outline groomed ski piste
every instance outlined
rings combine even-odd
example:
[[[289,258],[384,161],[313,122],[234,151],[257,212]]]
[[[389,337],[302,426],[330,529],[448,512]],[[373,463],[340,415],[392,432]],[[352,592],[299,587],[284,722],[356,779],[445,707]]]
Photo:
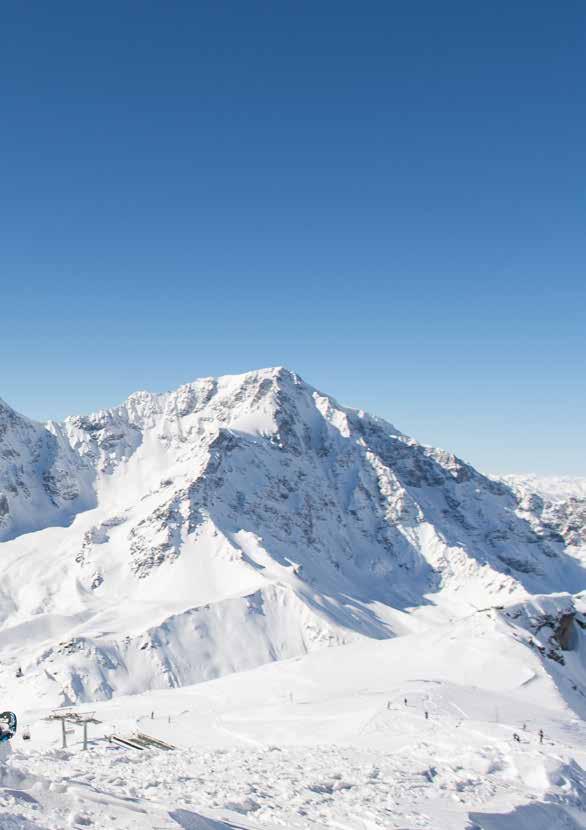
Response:
[[[30,741],[15,736],[1,766],[0,823],[2,830],[50,830],[117,827],[122,830],[294,828],[480,830],[569,830],[586,827],[586,724],[582,718],[586,701],[562,672],[583,667],[584,636],[562,665],[532,648],[525,623],[537,609],[546,613],[567,603],[568,597],[547,597],[526,606],[484,610],[392,640],[356,642],[184,688],[121,697],[90,707],[101,723],[90,728],[88,750],[83,752],[80,728],[67,735],[69,748],[62,750],[59,724],[45,720],[49,710],[29,708],[16,712],[30,730]],[[177,748],[126,748],[107,740],[110,735],[131,736],[139,731]]]

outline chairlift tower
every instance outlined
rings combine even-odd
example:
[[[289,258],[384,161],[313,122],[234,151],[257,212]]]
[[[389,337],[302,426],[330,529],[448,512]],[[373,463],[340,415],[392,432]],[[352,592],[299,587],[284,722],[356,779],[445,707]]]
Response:
[[[67,748],[67,730],[66,725],[70,724],[83,727],[83,750],[87,750],[88,744],[88,739],[87,734],[88,724],[99,724],[102,722],[95,718],[95,712],[87,712],[81,713],[70,710],[55,710],[44,720],[53,721],[60,721],[62,732],[62,749]]]

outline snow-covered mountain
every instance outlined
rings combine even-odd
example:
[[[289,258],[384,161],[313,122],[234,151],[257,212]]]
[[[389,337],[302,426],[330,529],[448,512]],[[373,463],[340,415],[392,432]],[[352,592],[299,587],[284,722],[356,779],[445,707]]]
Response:
[[[578,546],[586,545],[586,478],[557,477],[517,476],[509,475],[502,479],[515,490],[521,500],[531,499],[534,511],[540,514],[546,522],[558,529],[567,544]]]
[[[59,423],[37,424],[0,403],[0,652],[4,669],[0,681],[12,689],[16,667],[21,665],[27,679],[25,695],[58,703],[108,698],[112,695],[188,684],[363,637],[382,639],[423,629],[433,620],[465,616],[480,607],[523,603],[533,594],[576,593],[586,588],[585,498],[580,494],[555,498],[538,494],[526,480],[504,481],[485,476],[452,454],[421,445],[381,419],[342,406],[286,369],[273,368],[236,376],[203,379],[166,394],[136,393],[119,407]]]
[[[138,392],[120,407],[59,423],[37,424],[0,403],[0,696],[17,714],[22,730],[0,751],[0,827],[36,830],[102,826],[105,814],[121,828],[308,828],[440,827],[444,830],[586,828],[585,719],[586,709],[586,493],[580,481],[487,477],[448,452],[423,446],[381,419],[341,406],[285,369],[268,369],[240,376],[204,379],[162,396]],[[69,732],[69,752],[57,749],[62,735],[46,717],[55,705],[90,702],[98,720],[91,726],[92,752],[78,752],[80,735]],[[130,735],[137,729],[174,744],[174,752],[134,752],[107,741],[112,733]]]

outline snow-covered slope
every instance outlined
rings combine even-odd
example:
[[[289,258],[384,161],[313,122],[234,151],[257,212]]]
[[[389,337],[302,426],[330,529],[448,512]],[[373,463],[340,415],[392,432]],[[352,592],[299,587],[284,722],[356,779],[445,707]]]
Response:
[[[586,588],[586,571],[582,531],[565,525],[529,490],[484,476],[448,452],[423,446],[379,418],[343,407],[282,367],[235,376],[202,379],[168,394],[136,393],[120,407],[41,426],[0,405],[0,656],[5,667],[0,682],[13,687],[16,666],[23,666],[27,694],[56,703],[109,698],[113,694],[184,685],[362,637],[382,639],[424,629],[435,621],[470,614],[475,608],[524,601],[532,594],[575,593]]]
[[[532,492],[559,502],[571,498],[579,498],[586,499],[586,478],[582,477],[558,476],[538,476],[533,474],[519,475],[505,475],[502,480],[518,488]]]
[[[419,633],[382,641],[363,641],[179,689],[154,691],[91,705],[100,723],[90,726],[91,751],[81,752],[81,728],[72,729],[66,750],[61,750],[59,725],[44,720],[47,710],[19,711],[21,722],[30,728],[31,741],[12,740],[13,754],[0,769],[0,827],[15,830],[60,830],[104,827],[107,823],[124,830],[208,830],[258,828],[369,830],[575,830],[586,827],[586,727],[575,717],[547,665],[577,657],[586,640],[583,603],[568,596],[537,597],[504,610],[487,609]],[[138,751],[108,742],[107,735],[132,736],[139,731],[173,744],[174,751]]]

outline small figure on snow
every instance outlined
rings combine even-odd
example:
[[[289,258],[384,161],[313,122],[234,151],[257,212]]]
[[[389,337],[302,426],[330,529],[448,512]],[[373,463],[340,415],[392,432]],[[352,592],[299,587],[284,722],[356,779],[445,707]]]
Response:
[[[516,742],[521,743],[521,741],[520,737],[517,733],[513,733],[513,740]]]
[[[23,677],[23,672],[21,667],[19,666],[17,669],[15,677],[19,678]]]
[[[424,715],[425,715],[425,719],[428,720],[429,718],[429,714],[427,710],[425,710]]]
[[[405,696],[404,701],[404,705],[407,706],[408,704],[407,698]]]
[[[526,731],[527,725],[526,727],[526,723],[523,723],[523,730]]]
[[[539,743],[542,744],[543,744],[544,734],[543,729],[540,729],[539,732]]]

